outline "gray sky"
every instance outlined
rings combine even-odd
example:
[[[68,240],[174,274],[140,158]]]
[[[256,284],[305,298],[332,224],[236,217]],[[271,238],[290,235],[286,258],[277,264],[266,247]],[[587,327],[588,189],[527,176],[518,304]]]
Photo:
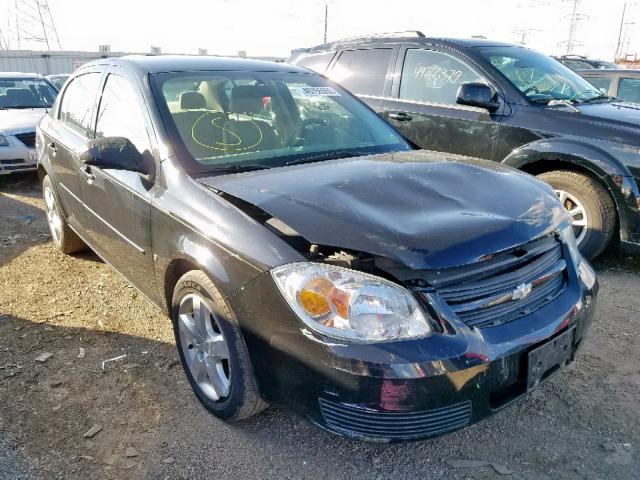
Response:
[[[98,44],[110,44],[113,51],[148,52],[151,45],[161,46],[164,53],[197,53],[197,48],[206,48],[210,54],[234,54],[243,49],[250,55],[287,56],[292,48],[323,43],[324,0],[182,0],[175,2],[140,0],[48,0],[64,50],[97,50]],[[428,35],[460,37],[483,35],[492,39],[516,42],[521,40],[524,33],[527,46],[550,54],[565,53],[569,27],[568,17],[574,0],[408,0],[328,0],[329,7],[328,26],[328,40],[368,33],[418,29]],[[580,45],[573,52],[612,60],[616,47],[624,0],[581,0],[579,11],[586,16],[577,25],[576,40]],[[628,27],[628,53],[640,52],[640,37],[638,25]],[[6,33],[8,7],[14,0],[0,0],[0,28]],[[640,21],[640,8],[638,0],[628,1],[629,21]]]

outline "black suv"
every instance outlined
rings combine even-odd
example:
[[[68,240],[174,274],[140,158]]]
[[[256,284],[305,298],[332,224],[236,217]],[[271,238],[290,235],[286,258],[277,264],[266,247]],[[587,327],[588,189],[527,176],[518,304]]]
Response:
[[[523,47],[479,39],[460,40],[427,38],[419,32],[397,36],[362,37],[294,51],[289,62],[324,73],[355,93],[414,143],[423,148],[498,161],[521,169],[539,177],[552,185],[572,216],[575,233],[583,253],[591,259],[599,254],[618,231],[623,246],[636,251],[640,250],[640,105],[621,102],[607,96],[581,77],[552,58]]]

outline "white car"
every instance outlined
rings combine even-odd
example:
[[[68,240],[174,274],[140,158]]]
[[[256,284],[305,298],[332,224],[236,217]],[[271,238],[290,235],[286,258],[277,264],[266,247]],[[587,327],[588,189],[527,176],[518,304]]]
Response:
[[[57,94],[56,88],[44,77],[37,74],[15,73],[0,73],[0,175],[24,171],[35,170],[37,166],[37,158],[35,146],[35,133],[37,123],[53,104]]]

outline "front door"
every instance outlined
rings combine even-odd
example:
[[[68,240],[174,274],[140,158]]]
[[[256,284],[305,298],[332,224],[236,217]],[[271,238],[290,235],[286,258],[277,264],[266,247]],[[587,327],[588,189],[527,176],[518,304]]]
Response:
[[[152,299],[156,296],[150,235],[151,191],[152,185],[138,173],[128,171],[104,169],[84,165],[80,167],[83,172],[82,193],[88,218],[86,225],[92,244],[99,254],[143,292]],[[153,156],[150,138],[151,131],[147,111],[138,86],[133,78],[129,78],[124,71],[107,75],[97,112],[95,137],[127,137],[143,155]]]
[[[499,115],[491,113],[485,109],[460,105],[456,103],[458,87],[463,83],[472,82],[488,82],[467,63],[449,53],[423,48],[408,48],[401,51],[398,62],[401,66],[401,76],[394,86],[391,100],[387,104],[387,110],[381,115],[415,144],[425,149],[489,159],[493,159],[493,152],[499,126]]]

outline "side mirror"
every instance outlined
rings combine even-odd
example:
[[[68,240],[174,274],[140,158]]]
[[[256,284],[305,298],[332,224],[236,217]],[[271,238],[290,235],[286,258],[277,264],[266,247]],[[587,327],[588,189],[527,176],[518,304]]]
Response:
[[[148,177],[152,176],[154,172],[154,164],[144,154],[140,153],[132,142],[128,139],[124,137],[103,137],[94,139],[89,141],[87,150],[81,154],[81,161],[86,165],[93,166],[104,169],[124,170],[136,172]]]
[[[456,103],[486,109],[493,112],[499,108],[499,104],[496,100],[496,94],[491,87],[483,83],[473,82],[460,84],[457,94]]]

